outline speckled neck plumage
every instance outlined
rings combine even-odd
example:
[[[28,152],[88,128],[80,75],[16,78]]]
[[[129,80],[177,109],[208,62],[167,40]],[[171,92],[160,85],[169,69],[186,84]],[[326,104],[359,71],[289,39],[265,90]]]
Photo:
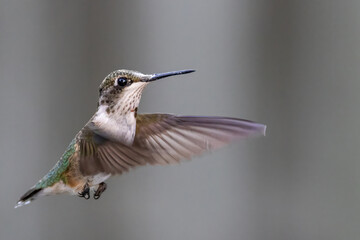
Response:
[[[112,93],[113,90],[110,90],[108,94],[102,96],[99,101],[99,106],[97,111],[93,118],[93,122],[98,126],[109,130],[113,134],[110,137],[118,139],[118,138],[123,139],[124,142],[131,144],[133,140],[135,135],[136,125],[136,115],[138,106],[140,102],[141,97],[143,90],[147,83],[137,82],[125,89],[121,90],[121,93]]]

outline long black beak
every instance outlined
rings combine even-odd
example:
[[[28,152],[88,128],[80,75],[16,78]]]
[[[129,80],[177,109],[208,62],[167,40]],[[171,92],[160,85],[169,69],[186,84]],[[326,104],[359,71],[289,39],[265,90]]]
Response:
[[[143,80],[145,82],[149,82],[153,81],[163,78],[165,78],[170,76],[179,75],[191,73],[196,71],[194,70],[182,70],[180,71],[175,71],[163,73],[159,73],[151,75],[151,77]]]

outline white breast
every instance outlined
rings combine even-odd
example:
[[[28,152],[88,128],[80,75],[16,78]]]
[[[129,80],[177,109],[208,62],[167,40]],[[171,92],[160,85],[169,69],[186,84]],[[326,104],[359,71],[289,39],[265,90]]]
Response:
[[[114,117],[113,115],[109,115],[106,111],[106,106],[100,106],[98,111],[93,121],[97,126],[101,128],[101,130],[105,132],[107,136],[120,141],[126,144],[131,144],[134,140],[136,128],[136,119],[134,113],[130,112],[130,114]]]

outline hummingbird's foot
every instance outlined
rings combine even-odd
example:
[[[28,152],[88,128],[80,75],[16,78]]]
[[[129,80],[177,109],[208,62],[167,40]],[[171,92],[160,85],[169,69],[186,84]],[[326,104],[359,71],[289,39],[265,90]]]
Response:
[[[87,201],[90,197],[90,189],[88,183],[86,183],[83,188],[82,192],[79,192],[78,195],[80,197],[82,197],[86,199]]]
[[[104,182],[101,182],[98,187],[95,193],[94,194],[94,199],[99,199],[102,193],[106,190],[107,186],[108,185]]]

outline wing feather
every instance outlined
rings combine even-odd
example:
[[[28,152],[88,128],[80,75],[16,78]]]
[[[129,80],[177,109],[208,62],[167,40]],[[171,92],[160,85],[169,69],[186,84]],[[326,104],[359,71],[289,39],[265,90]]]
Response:
[[[232,141],[251,136],[261,135],[265,135],[266,126],[261,124],[242,119],[219,117],[177,116],[166,114],[142,114],[137,116],[136,131],[134,142],[131,146],[127,144],[122,143],[121,138],[117,141],[111,140],[106,137],[110,135],[102,129],[96,128],[91,122],[84,128],[79,136],[81,149],[80,169],[84,175],[91,175],[102,172],[104,173],[119,174],[139,165],[152,164],[167,164],[176,163],[184,159],[189,159],[206,151],[217,149]]]

